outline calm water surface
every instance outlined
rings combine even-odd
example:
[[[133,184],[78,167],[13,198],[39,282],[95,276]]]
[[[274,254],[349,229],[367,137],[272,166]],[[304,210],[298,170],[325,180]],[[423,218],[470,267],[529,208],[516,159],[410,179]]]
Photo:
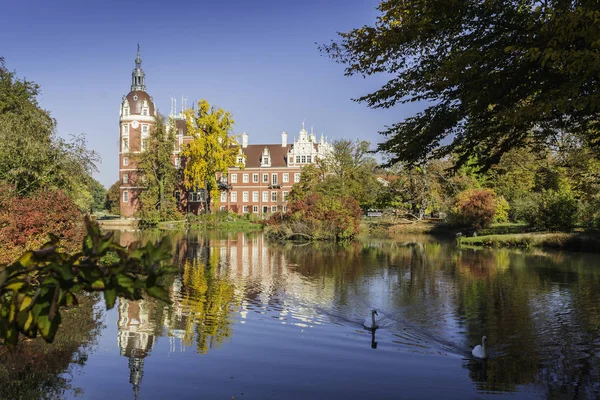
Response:
[[[171,283],[171,306],[152,299],[138,302],[121,301],[115,309],[103,313],[103,326],[83,365],[67,375],[71,389],[66,396],[90,399],[297,399],[496,398],[507,395],[516,398],[600,398],[600,256],[562,253],[522,253],[510,251],[458,250],[453,242],[443,242],[427,237],[400,237],[393,240],[368,239],[347,246],[270,244],[259,234],[194,234],[172,233],[175,258],[181,272]],[[491,356],[485,363],[470,356],[470,346],[480,343],[481,335],[487,335]],[[373,334],[361,326],[373,307],[380,313],[380,328]],[[148,239],[135,232],[120,233],[121,244]]]

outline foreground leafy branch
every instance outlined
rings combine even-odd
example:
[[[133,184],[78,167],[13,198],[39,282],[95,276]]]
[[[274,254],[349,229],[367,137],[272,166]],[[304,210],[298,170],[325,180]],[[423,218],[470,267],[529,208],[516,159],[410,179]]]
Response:
[[[39,250],[26,252],[14,263],[5,267],[0,266],[0,342],[12,348],[18,343],[20,333],[31,338],[37,337],[38,333],[48,342],[52,343],[61,321],[60,308],[77,305],[76,295],[83,292],[103,292],[107,310],[114,307],[117,296],[132,300],[140,300],[145,293],[165,301],[169,301],[168,292],[159,278],[177,271],[176,267],[164,264],[170,257],[170,243],[164,239],[156,244],[150,244],[130,250],[113,242],[112,233],[102,234],[96,224],[86,218],[87,232],[81,251],[74,254],[68,254],[57,248],[58,239],[54,237]]]

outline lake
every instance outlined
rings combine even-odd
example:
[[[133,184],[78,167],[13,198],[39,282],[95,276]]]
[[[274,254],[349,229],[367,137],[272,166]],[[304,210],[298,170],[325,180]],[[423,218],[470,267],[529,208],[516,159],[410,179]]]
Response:
[[[458,249],[455,242],[424,236],[404,236],[391,239],[364,239],[348,245],[320,244],[270,244],[261,233],[172,233],[174,260],[180,267],[180,274],[171,282],[171,305],[156,300],[122,301],[112,311],[101,311],[102,324],[91,345],[83,350],[87,357],[62,375],[68,382],[67,398],[104,399],[370,399],[495,398],[504,394],[515,398],[600,398],[600,256],[587,254]],[[486,334],[490,358],[484,361],[471,357],[471,346],[478,345]],[[120,232],[117,236],[122,245],[157,238],[135,232]],[[372,309],[378,310],[379,328],[373,333],[362,326]]]

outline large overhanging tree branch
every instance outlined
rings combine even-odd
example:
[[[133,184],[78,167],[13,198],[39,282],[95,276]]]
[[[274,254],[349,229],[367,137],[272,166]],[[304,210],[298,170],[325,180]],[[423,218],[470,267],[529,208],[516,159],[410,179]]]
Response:
[[[422,101],[426,106],[425,110],[388,127],[380,133],[389,138],[377,148],[389,154],[389,165],[400,161],[414,164],[428,156],[443,156],[453,152],[459,156],[459,165],[474,156],[487,167],[495,163],[507,150],[529,143],[545,146],[558,132],[569,131],[576,134],[590,145],[600,147],[599,128],[600,102],[600,3],[596,0],[550,0],[543,2],[531,0],[383,0],[377,8],[382,12],[374,26],[365,26],[340,34],[341,40],[319,48],[337,62],[346,65],[345,75],[359,74],[365,76],[382,73],[391,75],[391,79],[377,91],[355,99],[374,108],[388,108],[409,102]]]

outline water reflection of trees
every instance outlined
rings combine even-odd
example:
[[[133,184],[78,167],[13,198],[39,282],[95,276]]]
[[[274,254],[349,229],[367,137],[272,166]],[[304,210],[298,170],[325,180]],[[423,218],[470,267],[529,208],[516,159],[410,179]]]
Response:
[[[143,343],[144,349],[137,349],[137,355],[147,354],[153,345],[155,336],[167,336],[181,340],[183,345],[188,346],[195,344],[198,353],[206,353],[209,348],[219,347],[231,334],[231,315],[234,302],[234,285],[225,277],[220,276],[219,269],[220,254],[210,248],[210,240],[188,240],[184,239],[175,242],[179,250],[175,255],[187,254],[183,259],[180,276],[174,279],[171,285],[171,295],[172,303],[168,305],[153,299],[148,299],[138,302],[121,300],[120,314],[128,313],[133,315],[120,315],[120,334],[134,335],[133,326],[135,324],[135,347]],[[150,337],[140,339],[143,334]],[[132,354],[130,349],[126,354]],[[146,344],[151,344],[148,349]]]
[[[598,364],[600,320],[600,270],[595,268],[599,260],[596,256],[538,253],[520,253],[512,251],[458,250],[454,244],[414,238],[398,240],[367,240],[342,246],[329,243],[308,246],[265,244],[261,235],[229,234],[214,236],[178,233],[175,238],[174,259],[181,267],[181,274],[172,284],[173,306],[157,305],[150,317],[167,330],[154,329],[156,335],[166,334],[203,353],[224,343],[232,333],[232,314],[234,306],[243,312],[256,307],[276,309],[284,314],[286,307],[296,307],[295,318],[313,319],[329,305],[341,313],[367,306],[372,298],[385,299],[387,310],[404,323],[432,333],[431,338],[450,336],[467,356],[468,346],[480,343],[482,335],[487,335],[494,355],[485,365],[476,361],[464,362],[471,376],[482,391],[515,390],[521,385],[543,386],[549,397],[598,397],[600,376]]]
[[[463,316],[469,343],[479,343],[482,334],[487,334],[490,344],[500,354],[488,361],[485,381],[479,382],[479,388],[486,390],[513,390],[519,385],[535,383],[543,385],[550,397],[590,398],[599,396],[599,365],[594,353],[598,351],[598,344],[593,342],[598,336],[599,296],[598,292],[599,276],[590,257],[586,256],[555,254],[522,254],[506,251],[481,251],[467,250],[457,260],[457,268],[463,271],[484,270],[488,273],[461,274],[457,314]],[[475,363],[471,375],[476,380],[482,379],[477,367]]]
[[[79,396],[83,394],[83,390],[72,386],[70,376],[80,368],[84,366],[101,327],[100,316],[93,308],[97,296],[79,297],[79,306],[61,313],[62,321],[61,328],[52,344],[45,343],[41,338],[21,341],[14,351],[9,351],[6,347],[0,346],[0,399],[20,399],[63,398],[69,396]]]
[[[532,384],[542,386],[550,397],[594,398],[600,396],[600,366],[598,362],[600,323],[600,271],[595,267],[600,259],[596,256],[555,253],[521,253],[504,250],[459,250],[451,243],[404,241],[368,241],[344,247],[328,245],[282,248],[296,271],[316,282],[330,277],[335,283],[336,301],[342,304],[368,284],[371,275],[378,273],[394,284],[382,289],[389,290],[390,303],[403,311],[395,316],[442,337],[446,319],[455,319],[464,338],[458,345],[468,354],[468,346],[480,343],[482,335],[487,335],[495,356],[483,366],[479,361],[466,362],[471,376],[482,391],[516,390],[518,386]]]

